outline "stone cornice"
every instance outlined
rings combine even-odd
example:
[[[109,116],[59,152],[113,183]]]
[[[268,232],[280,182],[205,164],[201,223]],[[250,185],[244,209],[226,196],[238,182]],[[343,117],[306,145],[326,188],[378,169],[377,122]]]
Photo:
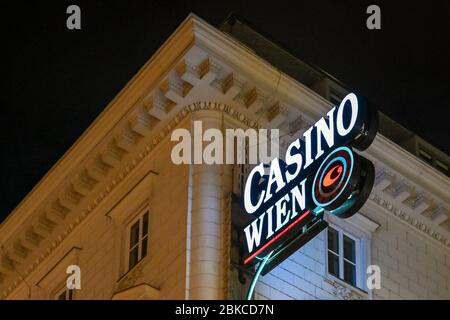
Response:
[[[266,92],[271,92],[275,93],[277,98],[281,100],[288,105],[300,110],[305,118],[310,121],[317,119],[326,113],[333,106],[330,102],[299,82],[275,68],[266,61],[232,38],[206,23],[195,15],[194,18],[194,31],[197,44],[214,57],[219,57],[226,64],[230,66],[241,74],[249,79]]]
[[[186,106],[177,114],[173,118],[157,136],[143,146],[133,159],[121,166],[122,168],[116,176],[102,190],[98,190],[94,200],[85,206],[85,208],[80,208],[81,213],[66,223],[66,228],[58,235],[53,235],[53,239],[46,248],[41,248],[43,253],[32,262],[29,263],[27,268],[21,272],[21,276],[12,272],[10,276],[17,279],[5,289],[1,294],[0,298],[4,299],[29,275],[41,264],[78,225],[84,221],[89,214],[102,204],[102,203],[119,185],[157,146],[161,141],[165,139],[178,124],[190,114],[197,111],[212,111],[224,113],[228,115],[235,121],[240,122],[242,126],[251,127],[256,127],[257,123],[233,108],[222,103],[200,101]]]
[[[434,168],[428,165],[410,153],[400,147],[380,134],[378,134],[372,144],[367,151],[363,153],[369,158],[377,161],[392,170],[406,177],[412,182],[428,192],[439,198],[439,200],[444,202],[448,205],[450,205],[450,179],[446,176],[439,172]]]
[[[71,172],[87,154],[91,152],[101,140],[123,117],[148,90],[157,83],[167,70],[172,68],[174,64],[184,52],[194,44],[194,35],[192,31],[192,18],[188,17],[151,58],[107,106],[96,119],[75,143],[51,169],[13,211],[0,226],[0,241],[7,239],[15,232],[16,228],[21,226],[33,212],[35,207],[44,199],[53,192],[54,188],[64,180],[67,172]]]
[[[376,205],[375,210],[381,209],[385,212],[397,218],[404,223],[409,226],[415,229],[418,233],[423,235],[432,240],[436,241],[446,249],[450,249],[450,239],[447,233],[445,233],[435,227],[424,221],[423,217],[418,216],[409,212],[409,210],[400,208],[394,204],[392,200],[388,200],[386,196],[376,192],[373,192],[370,196],[368,201],[365,206],[362,210],[367,210],[374,205]]]
[[[68,172],[71,172],[85,156],[93,150],[104,136],[143,96],[145,92],[159,81],[164,73],[164,67],[171,68],[185,51],[192,46],[194,42],[204,47],[207,51],[240,70],[242,74],[248,76],[268,92],[272,92],[274,88],[274,83],[279,82],[277,95],[285,100],[290,100],[293,106],[309,114],[310,118],[318,118],[326,112],[331,105],[328,101],[316,94],[311,90],[287,76],[282,74],[263,60],[228,36],[215,29],[194,15],[190,15],[149,61],[141,69],[99,116],[95,121],[77,141],[53,167],[0,226],[0,241],[5,242],[29,217],[33,212],[35,207],[49,196],[56,187],[62,183]],[[449,179],[423,163],[419,160],[383,137],[379,135],[366,153],[388,165],[391,169],[402,173],[406,176],[411,177],[413,182],[424,187],[441,200],[448,204],[450,197]],[[153,69],[160,70],[156,74]]]
[[[437,241],[448,248],[450,247],[450,183],[449,178],[441,174],[381,135],[377,135],[375,140],[368,150],[362,153],[376,165],[376,175],[374,189],[369,200],[378,204],[401,220],[427,236]]]
[[[225,78],[219,78],[218,74],[222,66],[220,61],[210,59],[200,50],[193,47],[192,23],[197,18],[189,17],[178,30],[130,82],[67,153],[50,171],[43,180],[0,227],[0,241],[5,244],[4,253],[0,260],[0,286],[6,284],[5,278],[15,277],[18,269],[25,277],[30,274],[75,227],[114,190],[117,186],[150,150],[177,125],[177,121],[188,112],[211,107],[209,103],[192,103],[193,100],[206,97],[218,101],[230,101],[230,105],[217,104],[215,108],[219,111],[228,114],[239,123],[247,127],[259,127],[260,125],[249,117],[259,110],[258,119],[268,126],[277,127],[288,118],[286,108],[273,99],[267,102],[279,106],[270,110],[270,119],[264,106],[264,91],[231,69],[225,67],[227,74]],[[35,251],[41,255],[34,262],[30,262],[31,256],[36,256]],[[143,141],[148,141],[144,151],[140,151]],[[8,287],[8,293],[17,285],[17,280],[13,285]],[[184,108],[177,114],[181,106],[188,104],[188,109]],[[159,69],[156,73],[151,72],[153,68]]]
[[[329,102],[289,77],[284,75],[241,45],[191,14],[150,60],[97,118],[89,128],[0,226],[0,240],[9,256],[5,261],[0,256],[0,276],[6,273],[7,287],[5,279],[0,279],[1,298],[6,297],[22,280],[15,271],[14,264],[21,265],[21,274],[25,278],[38,267],[70,233],[94,210],[100,206],[105,206],[105,199],[112,196],[121,182],[129,176],[167,135],[189,114],[198,110],[208,110],[225,113],[236,122],[246,127],[258,127],[262,124],[277,126],[290,118],[285,112],[294,109],[308,120],[316,119],[325,114],[331,106]],[[366,154],[377,163],[381,163],[394,173],[399,173],[427,191],[426,197],[436,198],[446,210],[449,205],[449,181],[383,137],[379,135]],[[421,219],[442,230],[432,232],[441,234],[444,239],[448,239],[443,228],[439,227],[436,222],[445,223],[446,212],[431,212],[429,216],[417,212],[418,208],[414,203],[409,214],[421,215]],[[196,64],[184,60],[186,53],[197,45],[210,55],[200,63]],[[270,119],[262,119],[258,124],[251,116],[265,107],[269,100],[271,104]],[[228,67],[230,73],[218,82],[214,82],[221,67]],[[228,103],[205,102],[205,100],[224,101]],[[434,236],[440,244],[447,244]],[[31,255],[34,251],[39,252],[39,256]],[[380,192],[381,198],[388,196]]]
[[[287,105],[301,109],[303,117],[306,112],[306,119],[317,119],[325,114],[332,107],[331,103],[308,88],[274,68],[265,61],[230,37],[213,28],[197,18],[194,23],[194,28],[196,36],[196,43],[200,45],[213,56],[219,56],[224,63],[228,64],[268,92],[272,91],[274,83],[278,83],[277,96]],[[383,136],[378,134],[375,140],[366,153],[392,169],[408,177],[415,183],[422,186],[440,199],[448,204],[450,200],[449,178],[424,163],[416,157],[403,149]]]

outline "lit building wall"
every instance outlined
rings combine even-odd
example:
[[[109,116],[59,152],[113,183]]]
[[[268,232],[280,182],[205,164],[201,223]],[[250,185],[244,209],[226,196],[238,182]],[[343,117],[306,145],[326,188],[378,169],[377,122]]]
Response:
[[[104,201],[110,200],[113,206],[103,206],[103,201],[92,209],[92,213],[67,235],[58,247],[39,268],[32,273],[27,281],[30,285],[24,283],[13,292],[8,299],[55,299],[59,292],[66,289],[66,268],[70,265],[78,265],[81,270],[81,290],[74,290],[74,299],[184,299],[186,287],[186,248],[189,177],[189,166],[175,166],[170,159],[171,144],[166,140],[149,157],[144,170],[149,173],[132,181],[126,181],[128,186],[118,197],[117,202],[111,201],[114,194],[110,193]],[[129,270],[129,248],[130,226],[145,212],[149,212],[148,248],[147,255]],[[70,225],[65,225],[66,230],[71,230]],[[127,175],[124,179],[133,178]]]
[[[393,218],[386,215],[381,215],[381,210],[370,214],[364,214],[379,223],[379,227],[373,232],[371,242],[371,264],[380,266],[381,276],[381,289],[367,290],[360,290],[328,274],[326,256],[326,231],[324,231],[268,274],[260,278],[255,290],[255,299],[393,299],[450,299],[450,255],[448,250],[423,237],[414,230]]]
[[[280,128],[280,136],[293,137],[328,112],[331,103],[304,85],[286,75],[228,36],[192,15],[186,20],[112,102],[87,131],[0,226],[0,241],[3,246],[0,258],[0,299],[56,299],[61,297],[76,299],[207,299],[244,298],[247,283],[241,283],[231,253],[231,193],[236,191],[238,166],[230,165],[175,165],[171,158],[172,147],[171,134],[175,128],[184,128],[192,132],[194,120],[202,120],[205,128]],[[377,176],[372,194],[360,213],[347,220],[340,220],[331,216],[327,218],[334,233],[336,248],[330,252],[328,231],[323,232],[258,282],[256,289],[256,299],[341,299],[450,298],[450,280],[449,179],[379,134],[364,155],[375,164]],[[66,294],[66,268],[71,265],[79,266],[81,271],[81,289]],[[381,289],[369,290],[366,285],[366,267],[377,264],[381,269]],[[334,276],[328,273],[329,257],[335,259]],[[339,279],[348,270],[353,286]],[[353,253],[346,257],[345,250]]]

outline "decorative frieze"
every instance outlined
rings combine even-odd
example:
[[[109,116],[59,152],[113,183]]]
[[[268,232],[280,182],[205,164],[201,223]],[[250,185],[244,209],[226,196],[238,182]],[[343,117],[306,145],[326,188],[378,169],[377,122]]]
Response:
[[[375,159],[376,170],[377,172],[374,187],[370,199],[387,210],[397,217],[410,225],[420,232],[424,233],[448,247],[450,247],[450,232],[449,225],[450,221],[449,212],[445,202],[432,196],[428,190],[422,189],[422,186],[412,183],[411,181]]]
[[[327,282],[332,285],[333,289],[332,290],[332,294],[339,299],[346,300],[362,300],[365,298],[360,293],[355,290],[353,290],[348,286],[344,285],[337,281],[329,280],[331,279],[326,279]]]
[[[258,123],[252,120],[238,111],[227,105],[220,103],[199,101],[186,106],[161,130],[159,135],[155,136],[150,142],[146,142],[142,147],[140,151],[136,151],[136,157],[134,157],[127,163],[122,164],[122,168],[114,178],[103,189],[97,191],[97,196],[83,209],[79,208],[82,212],[71,220],[73,222],[65,222],[66,227],[59,236],[54,236],[55,239],[33,263],[32,262],[22,275],[25,277],[33,271],[80,223],[105,199],[134,168],[168,135],[174,127],[191,113],[197,111],[206,110],[220,112],[227,114],[247,127],[258,128]],[[54,224],[64,221],[67,214],[72,210],[61,204],[60,199],[57,199],[46,213],[50,215],[50,219]],[[23,237],[19,237],[23,243],[26,243],[25,247],[31,251],[37,248],[42,239],[51,234],[37,233],[34,228],[29,230]],[[14,276],[11,274],[19,261],[14,261],[5,256],[0,262],[4,267],[0,269],[0,273],[5,280],[9,276]],[[17,280],[2,292],[2,297],[6,298],[22,280]],[[88,170],[86,172],[93,172]]]
[[[137,265],[122,278],[119,282],[118,286],[117,286],[119,291],[129,288],[135,285],[142,279],[143,275],[143,271],[144,263],[148,259],[144,259],[142,262]]]
[[[448,236],[444,236],[441,232],[437,231],[428,225],[420,221],[416,215],[417,214],[412,214],[402,209],[397,207],[393,202],[386,199],[386,197],[374,192],[370,195],[369,200],[374,202],[398,218],[407,223],[416,229],[420,232],[432,237],[444,245],[450,248],[450,240]]]
[[[277,128],[281,126],[287,119],[288,115],[288,109],[279,102],[277,102],[274,104],[268,109],[267,114],[267,118],[268,122],[270,122],[273,127]]]

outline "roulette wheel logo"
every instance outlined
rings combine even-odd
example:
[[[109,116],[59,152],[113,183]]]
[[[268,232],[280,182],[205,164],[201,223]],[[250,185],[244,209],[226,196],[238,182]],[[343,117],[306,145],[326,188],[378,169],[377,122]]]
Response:
[[[323,209],[341,218],[345,218],[349,217],[358,211],[362,206],[370,193],[374,180],[374,168],[372,163],[363,157],[353,152],[350,147],[344,146],[335,149],[329,153],[320,165],[315,175],[312,186],[312,198],[318,209]]]

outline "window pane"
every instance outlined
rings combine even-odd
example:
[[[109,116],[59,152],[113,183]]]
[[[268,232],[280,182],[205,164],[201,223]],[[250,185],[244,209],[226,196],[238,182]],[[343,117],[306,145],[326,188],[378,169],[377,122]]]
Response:
[[[148,216],[149,218],[148,212],[144,214],[143,219],[143,231],[142,236],[143,236],[147,235],[148,231]]]
[[[345,235],[344,234],[343,238],[344,258],[354,263],[355,263],[356,259],[355,252],[356,252],[356,248],[355,241]]]
[[[148,237],[146,237],[142,239],[142,246],[141,259],[145,257],[147,254],[147,247]]]
[[[344,281],[345,281],[353,285],[354,286],[356,286],[356,269],[355,265],[352,264],[347,261],[344,261]]]
[[[339,257],[329,251],[328,254],[328,272],[333,275],[337,277],[339,277]]]
[[[135,248],[130,251],[129,262],[129,269],[133,268],[137,263],[138,261],[138,254],[139,246],[136,246]]]
[[[336,253],[339,254],[339,232],[330,227],[328,227],[328,249],[331,250]]]
[[[131,227],[130,232],[130,248],[131,248],[137,244],[139,240],[139,221],[138,221]]]

